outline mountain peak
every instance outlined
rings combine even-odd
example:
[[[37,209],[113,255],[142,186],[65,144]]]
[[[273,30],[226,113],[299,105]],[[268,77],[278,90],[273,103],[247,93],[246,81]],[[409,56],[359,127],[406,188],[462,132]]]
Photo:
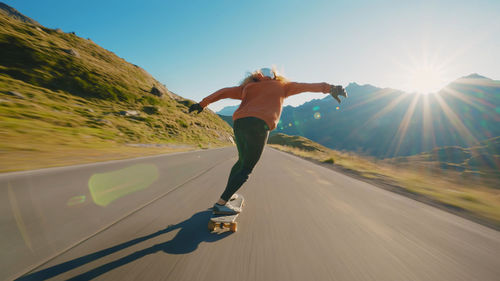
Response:
[[[472,73],[472,74],[459,78],[462,79],[486,79],[491,80],[491,79],[480,75],[476,73]]]
[[[364,87],[373,88],[377,88],[377,87],[370,84],[362,84],[362,85],[355,82],[350,82],[352,83],[349,83],[347,87]]]
[[[348,93],[352,91],[356,91],[371,92],[380,90],[381,89],[377,87],[370,84],[367,84],[361,85],[355,82],[350,82],[346,88],[346,90]]]
[[[4,14],[7,16],[23,22],[32,24],[36,25],[40,25],[39,23],[32,19],[24,15],[15,9],[6,4],[2,2],[0,2],[0,13]]]

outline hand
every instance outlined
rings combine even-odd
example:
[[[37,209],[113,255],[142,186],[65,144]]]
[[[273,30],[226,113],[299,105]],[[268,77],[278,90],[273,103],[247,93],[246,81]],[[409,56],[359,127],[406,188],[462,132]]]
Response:
[[[203,111],[203,107],[198,103],[191,105],[189,109],[189,113],[194,112],[192,111],[197,111],[198,113],[198,114],[202,112]]]
[[[347,94],[342,86],[338,86],[332,85],[330,87],[330,94],[340,105],[341,101],[339,97],[340,96],[344,96],[342,97],[347,98]]]

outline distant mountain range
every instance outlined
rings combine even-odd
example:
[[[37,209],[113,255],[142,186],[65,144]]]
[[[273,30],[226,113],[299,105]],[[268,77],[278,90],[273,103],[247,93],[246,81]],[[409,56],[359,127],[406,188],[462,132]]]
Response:
[[[234,105],[236,106],[229,106],[225,107],[216,113],[223,116],[232,116],[233,113],[238,109],[239,105]]]
[[[359,85],[353,82],[346,87],[349,97],[339,105],[331,96],[310,101],[298,107],[285,106],[278,127],[273,133],[304,136],[329,148],[352,151],[381,158],[414,155],[432,150],[438,147],[450,146],[471,147],[479,145],[483,141],[500,135],[500,81],[493,80],[477,74],[472,74],[453,81],[436,94],[420,95],[387,88],[382,89],[371,85]],[[225,108],[217,113],[230,115],[232,109]]]

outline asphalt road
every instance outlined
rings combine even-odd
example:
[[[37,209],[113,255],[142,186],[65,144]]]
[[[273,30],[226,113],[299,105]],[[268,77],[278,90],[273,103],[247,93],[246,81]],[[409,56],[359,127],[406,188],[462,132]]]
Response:
[[[236,153],[234,147],[173,155],[0,176],[2,249],[0,258],[2,279],[11,279],[29,271],[20,280],[50,279],[55,280],[205,280],[488,280],[500,280],[500,232],[485,227],[435,208],[376,187],[290,155],[268,148],[248,181],[239,192],[245,196],[246,205],[238,220],[240,229],[235,233],[208,233],[207,227],[209,208],[222,192]]]

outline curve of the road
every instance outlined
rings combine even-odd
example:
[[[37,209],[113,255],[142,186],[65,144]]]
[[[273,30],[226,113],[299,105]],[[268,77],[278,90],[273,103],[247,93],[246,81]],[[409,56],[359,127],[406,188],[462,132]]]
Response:
[[[246,205],[239,219],[239,230],[235,233],[208,233],[207,227],[209,208],[221,193],[236,155],[235,147],[45,170],[0,175],[1,235],[1,279],[42,280],[334,280],[497,280],[500,275],[500,232],[314,164],[291,155],[267,148],[249,180],[239,192],[245,196]]]

